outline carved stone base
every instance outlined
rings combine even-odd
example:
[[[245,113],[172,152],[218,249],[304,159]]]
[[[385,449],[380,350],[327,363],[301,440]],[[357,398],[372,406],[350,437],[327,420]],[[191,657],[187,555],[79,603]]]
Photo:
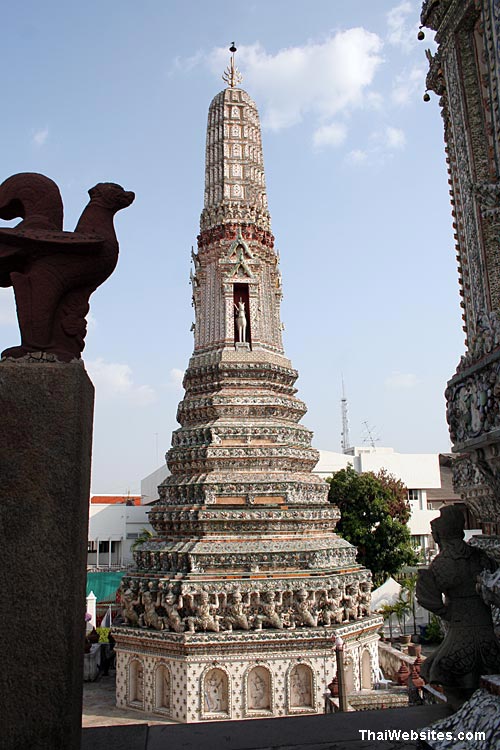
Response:
[[[483,679],[483,688],[476,691],[470,700],[451,716],[433,724],[429,727],[419,731],[427,735],[426,741],[423,747],[435,750],[484,750],[484,748],[493,748],[498,746],[498,729],[500,722],[500,697],[488,688],[484,680],[495,680],[493,677]]]
[[[380,616],[371,616],[359,621],[333,628],[298,628],[292,631],[267,630],[246,632],[196,633],[191,634],[141,630],[124,627],[114,629],[117,657],[116,693],[118,706],[158,714],[183,723],[324,713],[323,695],[336,671],[334,645],[335,636],[340,634],[345,643],[346,684],[348,692],[372,687],[374,675],[378,674],[377,630],[382,622]]]

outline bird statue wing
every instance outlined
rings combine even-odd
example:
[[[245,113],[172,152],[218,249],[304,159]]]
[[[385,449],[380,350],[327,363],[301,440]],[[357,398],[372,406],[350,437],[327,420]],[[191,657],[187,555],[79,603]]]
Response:
[[[0,228],[0,259],[19,254],[32,254],[35,249],[36,254],[42,252],[48,253],[60,251],[71,248],[71,252],[99,252],[105,240],[97,235],[73,232],[38,230],[34,229]]]

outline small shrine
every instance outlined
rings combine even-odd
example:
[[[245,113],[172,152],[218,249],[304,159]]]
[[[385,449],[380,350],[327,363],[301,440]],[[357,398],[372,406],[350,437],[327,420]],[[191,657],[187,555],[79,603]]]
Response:
[[[228,87],[215,96],[209,108],[206,145],[205,201],[191,276],[194,313],[194,350],[184,377],[185,395],[178,408],[179,428],[173,434],[167,462],[171,474],[159,488],[160,498],[149,515],[157,536],[135,552],[136,569],[122,580],[122,599],[127,625],[116,629],[117,675],[117,705],[160,714],[182,722],[323,713],[323,695],[336,672],[334,643],[337,635],[344,640],[347,690],[372,687],[373,676],[378,673],[377,633],[382,618],[370,614],[371,573],[356,562],[356,549],[334,532],[340,511],[327,500],[328,484],[311,472],[320,456],[311,446],[312,433],[299,422],[307,410],[294,388],[298,374],[284,354],[280,313],[282,282],[267,203],[259,117],[256,104],[238,85],[242,78],[234,65],[235,45],[225,78]]]

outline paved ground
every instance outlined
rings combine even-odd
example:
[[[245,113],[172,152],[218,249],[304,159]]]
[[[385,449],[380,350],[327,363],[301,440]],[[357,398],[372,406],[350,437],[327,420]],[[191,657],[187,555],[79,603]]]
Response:
[[[115,670],[110,670],[110,676],[101,676],[96,682],[84,682],[83,697],[83,707],[82,724],[83,728],[90,727],[141,724],[171,724],[171,721],[163,720],[156,714],[145,714],[141,712],[119,708],[115,705]]]

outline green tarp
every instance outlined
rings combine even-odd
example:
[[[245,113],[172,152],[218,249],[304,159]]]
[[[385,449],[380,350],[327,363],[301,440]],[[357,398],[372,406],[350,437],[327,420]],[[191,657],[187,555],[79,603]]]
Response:
[[[115,601],[116,591],[119,587],[122,579],[127,571],[118,571],[116,572],[91,572],[87,573],[86,597],[91,591],[96,595],[97,602],[104,601]]]

